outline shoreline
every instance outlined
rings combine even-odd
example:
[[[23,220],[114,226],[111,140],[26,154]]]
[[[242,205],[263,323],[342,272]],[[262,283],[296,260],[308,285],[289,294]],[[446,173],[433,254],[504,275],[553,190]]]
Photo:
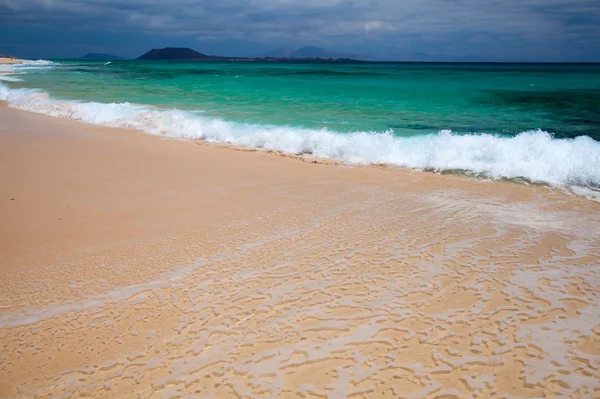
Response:
[[[407,169],[333,165],[255,150],[234,150],[228,146],[162,138],[131,130],[104,127],[12,109],[0,103],[0,272],[0,342],[9,361],[0,363],[0,397],[85,394],[96,397],[182,395],[244,396],[357,395],[376,397],[387,394],[420,397],[447,395],[491,397],[552,395],[591,398],[600,392],[594,384],[600,377],[600,269],[599,204],[556,189],[430,173]]]
[[[0,57],[0,65],[5,64],[19,64],[25,62],[25,60],[17,58],[11,57]]]
[[[152,105],[121,103],[122,98],[113,99],[117,103],[99,103],[88,99],[79,101],[66,94],[66,99],[55,98],[42,89],[26,89],[20,84],[10,84],[11,79],[16,82],[23,79],[17,75],[2,78],[10,82],[0,86],[0,99],[6,100],[14,108],[106,126],[121,128],[135,128],[145,133],[157,136],[226,143],[230,146],[239,146],[281,152],[285,154],[313,154],[306,159],[355,165],[390,165],[394,167],[459,174],[485,179],[525,181],[525,184],[547,184],[554,187],[573,187],[591,191],[581,194],[593,199],[598,196],[600,185],[600,171],[596,165],[600,150],[600,144],[588,135],[569,138],[556,137],[551,133],[538,129],[528,130],[526,125],[513,136],[481,133],[456,133],[443,129],[435,133],[412,136],[393,135],[388,131],[349,131],[343,134],[326,128],[263,124],[231,120],[186,110],[156,107]],[[42,60],[32,63],[32,68],[54,68],[51,63]]]
[[[600,202],[600,191],[595,187],[553,183],[541,180],[536,180],[521,176],[517,177],[491,177],[485,172],[459,168],[455,169],[446,169],[413,167],[381,162],[352,162],[341,159],[307,153],[296,154],[277,149],[255,147],[238,143],[215,141],[204,138],[196,138],[180,137],[167,134],[149,132],[140,128],[132,128],[117,126],[109,126],[83,121],[79,119],[59,116],[50,116],[55,119],[65,119],[78,123],[110,129],[125,130],[132,130],[137,133],[156,137],[162,139],[191,142],[195,144],[226,148],[237,151],[248,152],[260,152],[302,161],[308,163],[324,164],[351,167],[362,167],[382,169],[415,171],[447,176],[455,176],[466,179],[470,179],[482,182],[493,182],[509,184],[517,184],[544,187],[553,190],[558,190],[586,198],[592,201]],[[39,115],[49,116],[44,113],[40,113],[27,109],[23,109],[10,106],[6,101],[0,100],[0,104],[8,108]]]
[[[523,177],[511,178],[504,177],[495,179],[486,176],[479,172],[469,171],[423,169],[400,166],[389,163],[349,163],[339,159],[317,156],[310,153],[304,154],[295,154],[273,149],[259,148],[226,142],[215,142],[204,139],[190,139],[182,137],[166,136],[160,136],[137,129],[99,125],[74,119],[67,119],[54,117],[28,110],[24,110],[12,107],[5,101],[0,100],[0,106],[18,111],[50,118],[70,121],[76,124],[80,124],[112,130],[132,132],[141,135],[154,137],[160,140],[170,140],[191,143],[198,145],[221,148],[242,152],[256,152],[278,157],[282,157],[307,163],[353,168],[372,168],[389,171],[429,173],[440,176],[448,176],[475,181],[481,183],[491,183],[530,186],[543,188],[553,191],[558,191],[590,199],[587,195],[586,190],[597,193],[588,187],[576,186],[559,186],[541,181],[533,181]],[[577,194],[573,189],[581,189]]]

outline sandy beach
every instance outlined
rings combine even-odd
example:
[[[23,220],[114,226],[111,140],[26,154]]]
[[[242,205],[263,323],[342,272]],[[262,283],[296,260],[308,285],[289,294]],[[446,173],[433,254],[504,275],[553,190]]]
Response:
[[[371,398],[600,398],[600,203],[544,186],[476,180],[463,177],[383,167],[348,167],[257,151],[244,151],[194,142],[162,139],[133,131],[105,128],[15,110],[0,106],[0,397],[106,397]]]
[[[9,57],[0,57],[0,64],[18,64],[23,62],[23,60],[15,58]]]

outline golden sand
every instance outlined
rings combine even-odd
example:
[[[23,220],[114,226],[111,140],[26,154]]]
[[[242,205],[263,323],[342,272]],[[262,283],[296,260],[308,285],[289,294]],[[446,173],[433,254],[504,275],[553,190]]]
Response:
[[[15,64],[22,63],[23,61],[23,60],[15,58],[9,57],[0,57],[0,64]]]
[[[95,127],[0,107],[0,397],[117,397],[380,398],[512,398],[525,397],[600,398],[600,204],[547,187],[480,181],[408,170],[328,165],[268,154],[157,138],[129,131]]]

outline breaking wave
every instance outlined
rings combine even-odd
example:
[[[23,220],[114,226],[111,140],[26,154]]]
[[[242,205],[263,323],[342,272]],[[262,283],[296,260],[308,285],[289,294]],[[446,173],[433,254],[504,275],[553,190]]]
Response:
[[[4,64],[0,65],[0,73],[5,72],[25,71],[27,70],[44,68],[48,68],[57,65],[51,61],[41,60],[35,61],[24,61],[20,63],[16,64]]]
[[[126,103],[111,104],[91,102],[63,101],[50,98],[48,93],[33,89],[11,89],[0,83],[0,98],[14,108],[111,127],[133,128],[154,135],[193,140],[203,140],[277,151],[290,154],[312,154],[318,157],[335,159],[352,164],[389,164],[403,167],[441,171],[450,170],[480,175],[490,178],[519,178],[560,186],[570,185],[596,188],[600,188],[600,143],[586,136],[569,139],[556,139],[550,133],[539,130],[525,131],[513,137],[502,137],[490,134],[457,135],[446,129],[436,134],[410,137],[398,137],[389,132],[371,132],[337,133],[324,129],[318,130],[279,126],[238,123],[204,116],[199,113],[177,110],[170,110]]]

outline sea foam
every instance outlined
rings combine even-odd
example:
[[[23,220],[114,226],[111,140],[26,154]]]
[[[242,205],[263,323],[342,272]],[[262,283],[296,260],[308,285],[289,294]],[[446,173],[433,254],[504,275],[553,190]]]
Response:
[[[22,79],[17,78],[13,76],[7,76],[0,74],[0,81],[18,82],[22,81]]]
[[[445,129],[435,134],[410,137],[398,137],[389,132],[368,132],[338,133],[323,129],[309,129],[293,127],[238,123],[201,115],[195,112],[163,109],[126,103],[104,103],[53,100],[46,92],[33,89],[11,89],[0,83],[0,100],[7,101],[11,107],[61,118],[66,118],[104,126],[131,128],[155,135],[166,137],[224,143],[261,149],[273,150],[291,154],[311,154],[318,157],[335,159],[351,164],[387,164],[410,168],[440,171],[459,171],[495,179],[504,178],[523,178],[533,182],[540,182],[558,186],[600,187],[600,143],[586,136],[569,139],[555,139],[550,133],[539,130],[525,131],[513,137],[502,137],[490,134],[457,135]]]
[[[5,72],[24,71],[32,69],[38,69],[42,68],[46,69],[55,66],[56,64],[50,61],[44,60],[33,60],[31,61],[27,60],[17,64],[4,64],[0,65],[0,72]]]

